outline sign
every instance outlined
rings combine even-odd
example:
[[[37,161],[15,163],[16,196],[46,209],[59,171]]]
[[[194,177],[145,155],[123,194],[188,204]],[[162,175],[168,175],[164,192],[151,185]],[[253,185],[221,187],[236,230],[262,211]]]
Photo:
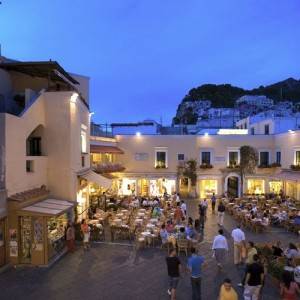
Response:
[[[225,157],[221,156],[216,156],[214,159],[214,161],[218,163],[221,162],[225,162],[226,161]]]

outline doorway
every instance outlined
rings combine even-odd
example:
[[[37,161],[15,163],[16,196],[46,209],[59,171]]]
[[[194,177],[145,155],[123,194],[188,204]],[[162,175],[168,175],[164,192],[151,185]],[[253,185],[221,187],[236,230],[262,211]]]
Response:
[[[239,182],[238,177],[234,176],[230,176],[229,178],[228,176],[227,187],[227,193],[229,197],[232,197],[237,198],[239,195],[239,185],[238,187]]]

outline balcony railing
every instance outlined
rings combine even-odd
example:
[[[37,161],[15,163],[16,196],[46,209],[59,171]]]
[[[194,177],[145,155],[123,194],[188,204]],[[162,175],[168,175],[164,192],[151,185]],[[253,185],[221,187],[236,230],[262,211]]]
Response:
[[[100,163],[93,165],[93,167],[94,171],[101,174],[104,173],[122,172],[126,169],[125,168],[121,163]]]

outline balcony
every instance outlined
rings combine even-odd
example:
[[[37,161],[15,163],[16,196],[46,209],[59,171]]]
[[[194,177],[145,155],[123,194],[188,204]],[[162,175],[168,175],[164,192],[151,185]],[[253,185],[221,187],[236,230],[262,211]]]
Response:
[[[109,162],[105,163],[100,163],[93,165],[93,168],[96,173],[100,173],[101,174],[105,173],[122,172],[126,169],[125,168],[122,164],[118,163],[112,163]]]
[[[203,163],[198,167],[201,169],[212,169],[213,167],[213,165],[207,163]]]

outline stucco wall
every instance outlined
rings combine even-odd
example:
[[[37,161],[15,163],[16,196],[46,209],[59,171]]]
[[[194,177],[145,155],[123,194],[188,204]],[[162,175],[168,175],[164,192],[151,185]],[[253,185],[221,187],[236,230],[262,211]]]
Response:
[[[207,150],[212,151],[211,162],[214,168],[205,172],[209,174],[220,174],[220,168],[225,168],[227,164],[228,151],[233,148],[239,148],[244,145],[250,145],[256,148],[258,151],[267,149],[271,151],[271,163],[276,158],[273,152],[274,142],[273,136],[225,135],[194,136],[190,135],[179,135],[167,136],[153,135],[129,136],[117,135],[118,146],[126,153],[119,156],[126,169],[126,172],[158,172],[176,172],[178,164],[177,154],[181,153],[185,155],[185,159],[195,158],[200,164],[200,152]],[[166,147],[168,150],[168,168],[164,170],[155,169],[154,165],[155,161],[155,147]],[[145,161],[139,161],[135,160],[135,153],[147,153],[149,158]]]

